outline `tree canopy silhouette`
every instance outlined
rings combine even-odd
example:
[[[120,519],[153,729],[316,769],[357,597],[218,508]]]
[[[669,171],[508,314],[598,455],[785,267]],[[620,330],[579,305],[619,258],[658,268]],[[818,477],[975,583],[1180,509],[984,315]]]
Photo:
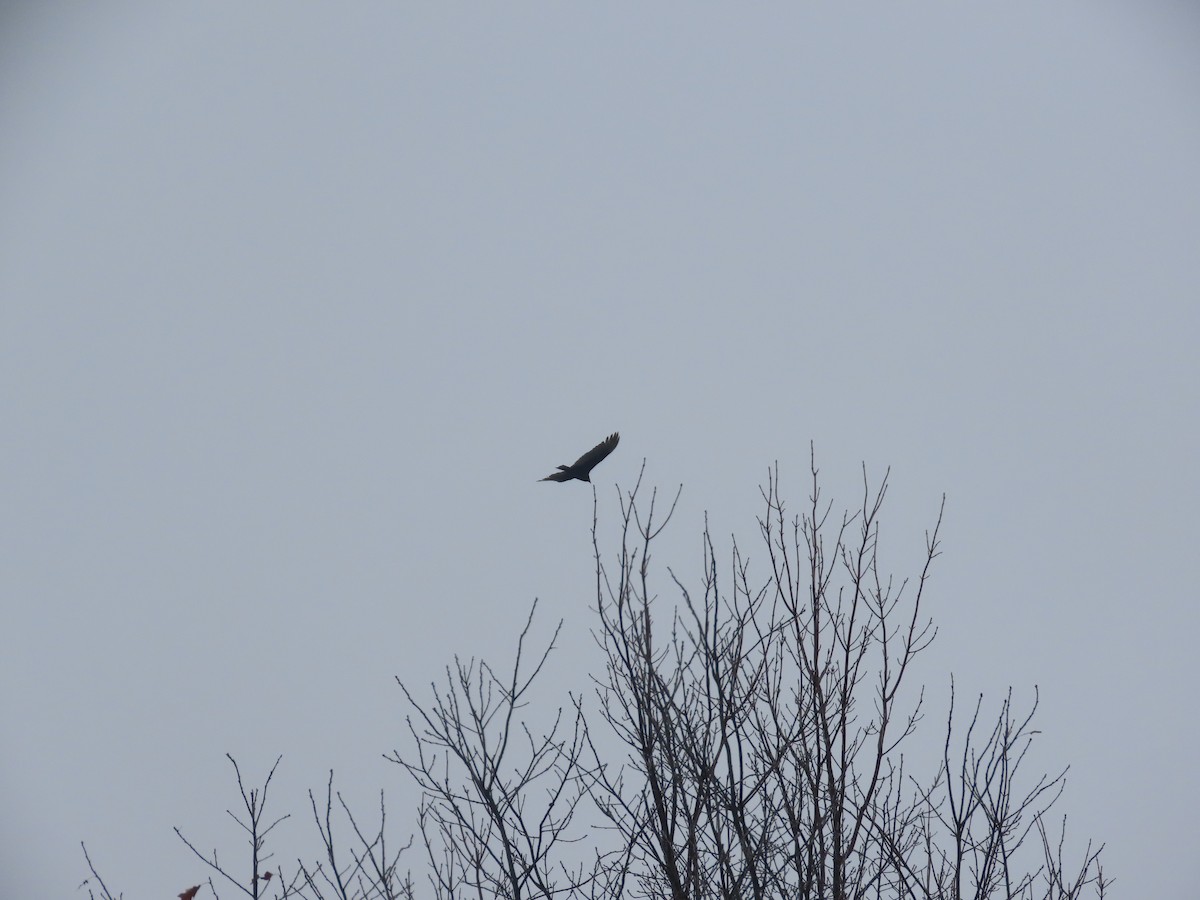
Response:
[[[635,900],[1085,900],[1111,897],[1099,846],[1066,839],[1066,818],[1051,814],[1065,787],[1066,772],[1031,772],[1038,690],[1023,710],[1010,687],[989,713],[981,692],[966,704],[951,672],[948,702],[927,742],[929,697],[917,663],[937,635],[926,598],[939,549],[944,497],[908,578],[884,569],[880,528],[890,472],[872,483],[864,466],[859,500],[839,513],[824,494],[813,459],[804,499],[794,508],[783,499],[776,467],[761,490],[754,564],[737,539],[718,546],[705,518],[699,571],[693,576],[653,563],[677,504],[638,482],[620,496],[615,526],[600,528],[600,499],[593,499],[594,653],[568,665],[591,665],[559,705],[538,690],[565,626],[561,619],[546,640],[533,640],[535,599],[516,642],[515,660],[504,666],[458,657],[420,694],[400,680],[409,748],[383,754],[411,778],[417,794],[411,818],[398,836],[380,790],[377,818],[354,811],[328,777],[324,794],[307,793],[319,841],[315,857],[275,851],[284,816],[266,815],[266,800],[279,759],[258,787],[248,787],[231,755],[241,803],[233,817],[243,853],[235,867],[174,831],[210,873],[208,887],[227,886],[253,900]],[[615,434],[551,480],[585,476],[618,442]],[[102,881],[84,847],[89,900],[121,900]],[[424,878],[406,868],[415,841]]]

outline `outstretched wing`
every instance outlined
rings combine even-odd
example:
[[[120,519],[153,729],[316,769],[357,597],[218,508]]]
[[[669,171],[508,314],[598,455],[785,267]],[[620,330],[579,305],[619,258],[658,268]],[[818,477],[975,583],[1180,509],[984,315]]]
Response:
[[[570,468],[580,474],[587,474],[600,462],[610,454],[619,442],[619,433],[614,433],[579,458]]]
[[[556,472],[542,479],[542,481],[551,480],[551,481],[562,482],[569,480],[574,477],[571,471],[564,469],[562,471]]]

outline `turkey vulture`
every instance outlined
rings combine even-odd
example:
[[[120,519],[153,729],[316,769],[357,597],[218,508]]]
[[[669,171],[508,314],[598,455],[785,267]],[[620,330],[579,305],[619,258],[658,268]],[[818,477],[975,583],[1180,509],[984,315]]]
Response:
[[[619,433],[614,433],[586,453],[570,466],[558,465],[558,471],[540,480],[548,480],[562,482],[575,479],[590,483],[590,472],[596,465],[609,455],[619,442]]]

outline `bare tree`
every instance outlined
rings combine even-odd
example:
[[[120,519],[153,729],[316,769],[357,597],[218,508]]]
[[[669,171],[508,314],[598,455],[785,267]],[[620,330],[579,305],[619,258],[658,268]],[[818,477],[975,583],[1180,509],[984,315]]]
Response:
[[[594,874],[581,865],[569,866],[562,851],[584,791],[580,759],[584,744],[584,722],[578,709],[568,716],[559,708],[548,731],[538,735],[518,716],[532,684],[544,666],[562,625],[531,667],[525,668],[526,643],[536,607],[535,602],[520,636],[512,671],[503,678],[485,662],[456,660],[453,670],[447,668],[445,686],[431,685],[434,701],[426,706],[417,701],[403,682],[399,683],[413,712],[407,720],[415,751],[408,755],[395,751],[388,757],[409,772],[423,793],[416,817],[429,858],[433,896],[446,900],[465,894],[515,899],[572,895],[590,883]]]
[[[334,792],[333,788],[334,772],[330,770],[322,811],[311,789],[309,793],[310,805],[323,850],[323,859],[314,863],[301,860],[297,862],[299,877],[304,889],[299,893],[307,900],[412,900],[414,893],[410,874],[399,870],[401,856],[412,846],[411,838],[393,852],[388,850],[386,834],[386,807],[384,793],[380,790],[378,830],[365,833],[354,814],[340,793],[335,796],[354,836],[347,850],[335,835]],[[349,856],[349,862],[343,861],[343,855]]]
[[[388,753],[422,792],[415,818],[427,856],[429,889],[436,900],[467,898],[607,900],[639,896],[679,900],[869,900],[1104,900],[1109,883],[1091,843],[1069,864],[1064,823],[1047,818],[1064,790],[1066,769],[1053,776],[1026,774],[1038,696],[1023,713],[1015,709],[1011,689],[990,718],[980,695],[965,716],[958,708],[952,678],[949,708],[934,734],[942,753],[929,761],[930,779],[913,774],[909,760],[921,750],[912,739],[925,720],[926,697],[913,665],[937,635],[923,604],[939,549],[940,507],[910,578],[894,578],[881,565],[881,521],[890,473],[872,484],[864,467],[862,496],[852,510],[837,513],[823,494],[814,462],[806,501],[796,515],[785,506],[776,466],[762,489],[755,568],[736,540],[720,551],[705,520],[701,571],[695,580],[652,565],[652,555],[679,502],[640,497],[642,480],[620,498],[616,547],[605,550],[594,494],[595,640],[600,653],[591,696],[568,692],[564,706],[539,712],[531,692],[559,638],[562,621],[541,651],[529,647],[536,600],[520,633],[511,671],[457,658],[424,700],[402,683],[411,749]],[[282,819],[265,818],[266,797],[274,766],[260,789],[246,790],[234,762],[244,813],[231,814],[249,840],[248,880],[239,881],[211,854],[192,851],[221,877],[209,887],[230,886],[255,899],[269,879],[273,897],[312,900],[413,900],[420,893],[398,863],[410,844],[385,841],[386,806],[381,792],[378,828],[364,829],[329,779],[322,803],[311,791],[308,798],[322,846],[320,859],[265,873],[267,838]],[[113,898],[87,859],[103,900]]]
[[[244,814],[227,810],[227,814],[244,831],[249,848],[249,875],[245,883],[220,861],[218,852],[215,848],[207,855],[199,850],[183,833],[178,826],[174,828],[175,833],[197,858],[207,865],[220,879],[215,883],[210,875],[207,884],[216,898],[221,897],[218,885],[231,887],[239,894],[257,900],[273,890],[267,887],[274,876],[278,878],[278,885],[284,898],[294,896],[298,878],[286,879],[280,869],[273,873],[265,867],[274,855],[266,850],[267,839],[277,826],[290,817],[288,813],[271,820],[266,819],[266,806],[269,786],[283,757],[278,757],[260,787],[246,788],[239,765],[232,755],[226,754],[234,769]]]
[[[922,719],[923,689],[909,684],[913,661],[937,634],[922,608],[943,518],[939,511],[914,579],[897,581],[880,569],[880,521],[889,475],[872,488],[864,469],[862,503],[838,517],[822,496],[814,464],[808,502],[799,516],[787,515],[776,470],[769,474],[759,528],[770,570],[757,579],[736,541],[722,566],[706,525],[702,576],[694,588],[668,568],[669,584],[681,601],[663,611],[655,593],[664,585],[650,563],[654,542],[670,520],[675,504],[661,514],[655,492],[643,511],[636,488],[622,498],[621,543],[609,568],[594,524],[599,624],[596,635],[607,662],[598,690],[600,718],[628,749],[624,765],[615,767],[593,743],[593,799],[628,847],[629,873],[643,896],[686,898],[794,897],[845,900],[872,897],[1035,898],[1039,876],[1063,883],[1059,896],[1076,897],[1089,884],[1103,897],[1104,881],[1090,846],[1081,870],[1068,884],[1049,857],[1020,869],[1016,853],[1062,791],[1063,774],[1021,787],[1016,777],[1031,735],[1030,716],[1014,722],[1009,699],[985,739],[978,740],[979,706],[961,750],[961,765],[951,762],[952,715],[947,727],[945,760],[932,785],[924,788],[906,774],[902,749]]]

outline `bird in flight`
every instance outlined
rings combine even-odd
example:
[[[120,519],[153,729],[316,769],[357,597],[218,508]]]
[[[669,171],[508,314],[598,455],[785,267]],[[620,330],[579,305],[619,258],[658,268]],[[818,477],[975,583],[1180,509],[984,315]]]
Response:
[[[619,433],[614,433],[580,457],[575,463],[569,466],[562,465],[558,466],[558,471],[540,480],[563,482],[574,479],[590,483],[590,473],[592,469],[612,452],[619,442]]]

